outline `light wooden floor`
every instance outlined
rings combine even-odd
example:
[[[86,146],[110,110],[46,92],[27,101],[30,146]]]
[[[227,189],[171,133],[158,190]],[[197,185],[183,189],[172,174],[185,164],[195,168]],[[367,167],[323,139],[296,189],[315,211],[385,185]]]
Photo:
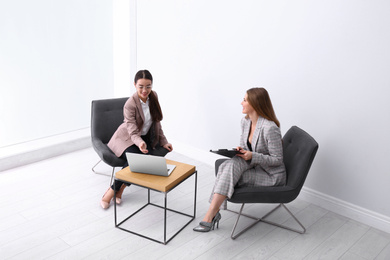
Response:
[[[122,231],[114,227],[113,206],[106,210],[100,209],[99,202],[109,183],[108,177],[92,173],[91,168],[99,159],[91,148],[0,173],[0,259],[237,259],[270,259],[274,260],[291,259],[390,259],[390,234],[378,230],[328,211],[299,199],[287,205],[307,228],[306,234],[301,235],[263,223],[258,224],[236,240],[230,240],[230,233],[236,216],[232,213],[223,211],[219,229],[206,233],[193,232],[192,228],[201,220],[208,206],[208,199],[214,179],[214,170],[212,166],[198,162],[174,152],[168,155],[167,158],[197,166],[198,174],[197,219],[165,246]],[[161,210],[149,207],[130,223],[135,229],[160,239],[162,234],[161,217]],[[194,178],[190,178],[168,194],[169,207],[190,213],[193,201]],[[145,202],[147,192],[143,189],[132,186],[125,190],[123,204],[119,208],[119,217],[124,216]],[[248,205],[247,212],[261,216],[272,205]],[[168,222],[169,232],[186,220],[171,213]],[[291,219],[281,210],[273,216],[274,220],[291,224]],[[153,193],[152,199],[157,203],[162,202],[162,194]],[[109,173],[110,169],[104,165],[99,165],[98,170]]]

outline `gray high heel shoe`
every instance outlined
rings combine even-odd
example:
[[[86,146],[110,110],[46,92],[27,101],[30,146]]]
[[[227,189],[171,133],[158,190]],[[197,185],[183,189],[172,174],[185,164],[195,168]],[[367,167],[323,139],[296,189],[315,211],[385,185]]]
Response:
[[[215,224],[217,224],[217,228],[219,228],[219,222],[221,218],[221,214],[218,212],[212,220],[212,222],[207,222],[201,221],[197,227],[193,228],[194,231],[199,232],[208,232],[212,230],[214,230]]]

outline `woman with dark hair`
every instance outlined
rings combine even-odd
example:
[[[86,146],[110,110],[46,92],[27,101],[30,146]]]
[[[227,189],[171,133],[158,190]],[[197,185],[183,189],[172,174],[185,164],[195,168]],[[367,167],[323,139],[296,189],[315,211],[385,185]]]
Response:
[[[140,153],[159,156],[164,156],[169,152],[173,150],[172,145],[167,140],[163,132],[160,122],[163,118],[163,116],[156,92],[152,90],[153,79],[151,73],[147,70],[141,70],[136,73],[134,80],[134,84],[136,91],[133,96],[128,99],[124,106],[124,122],[118,128],[108,143],[108,147],[114,152],[116,156],[120,157],[126,160],[126,153]],[[114,184],[106,191],[100,203],[103,209],[107,209],[109,207],[111,200],[114,196],[114,189],[117,193],[115,198],[117,204],[121,204],[121,198],[125,185],[120,181],[115,180]],[[127,163],[123,166],[127,167]]]
[[[220,209],[226,209],[226,200],[230,198],[234,192],[234,187],[246,187],[273,186],[284,185],[286,181],[286,173],[283,161],[283,154],[282,139],[280,129],[280,124],[275,114],[268,92],[263,88],[252,88],[247,91],[241,104],[243,108],[242,113],[247,114],[241,121],[241,126],[242,132],[240,140],[240,145],[236,148],[241,152],[231,159],[224,162],[220,165],[210,199],[210,205],[208,210],[202,221],[192,230],[200,232],[207,232],[213,229],[216,223],[218,225],[221,218]]]

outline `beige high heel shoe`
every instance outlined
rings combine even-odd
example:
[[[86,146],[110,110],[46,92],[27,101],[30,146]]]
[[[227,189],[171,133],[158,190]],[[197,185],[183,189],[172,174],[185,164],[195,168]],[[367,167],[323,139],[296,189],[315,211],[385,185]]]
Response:
[[[107,202],[103,200],[107,193],[111,190],[112,190],[110,186],[104,194],[101,201],[100,202],[101,207],[104,209],[108,209],[110,205],[111,200],[113,196],[112,194],[112,196],[109,200],[108,202]]]
[[[121,199],[123,192],[126,187],[125,183],[124,185],[123,183],[120,189],[116,194],[116,199],[115,197],[116,201],[116,204],[119,204],[117,205],[121,204]]]

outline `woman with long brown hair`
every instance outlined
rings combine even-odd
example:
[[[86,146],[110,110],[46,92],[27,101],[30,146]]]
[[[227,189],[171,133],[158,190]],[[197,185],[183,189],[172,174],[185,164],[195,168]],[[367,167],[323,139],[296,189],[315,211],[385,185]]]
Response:
[[[280,124],[275,114],[268,92],[263,88],[252,88],[247,91],[241,104],[243,108],[242,113],[247,114],[241,121],[242,134],[240,140],[240,145],[236,148],[241,152],[231,159],[224,162],[220,165],[210,199],[210,206],[204,218],[194,230],[200,232],[208,232],[218,225],[221,218],[220,209],[226,209],[226,200],[231,198],[235,187],[244,187],[273,186],[284,185],[286,180],[286,173],[283,161],[283,154],[282,139],[280,129]]]
[[[118,128],[108,143],[108,147],[114,152],[116,156],[120,157],[126,160],[126,153],[140,153],[160,156],[164,156],[169,152],[173,150],[172,145],[167,140],[163,132],[160,122],[163,118],[163,116],[156,92],[152,90],[153,77],[148,70],[141,70],[136,73],[134,80],[134,84],[136,91],[133,96],[128,99],[124,106],[124,122]],[[115,198],[117,204],[121,204],[121,198],[125,185],[120,181],[115,180],[114,184],[104,194],[100,203],[103,209],[108,209],[111,200],[114,196],[114,189],[117,193]],[[124,166],[126,168],[127,162]]]

